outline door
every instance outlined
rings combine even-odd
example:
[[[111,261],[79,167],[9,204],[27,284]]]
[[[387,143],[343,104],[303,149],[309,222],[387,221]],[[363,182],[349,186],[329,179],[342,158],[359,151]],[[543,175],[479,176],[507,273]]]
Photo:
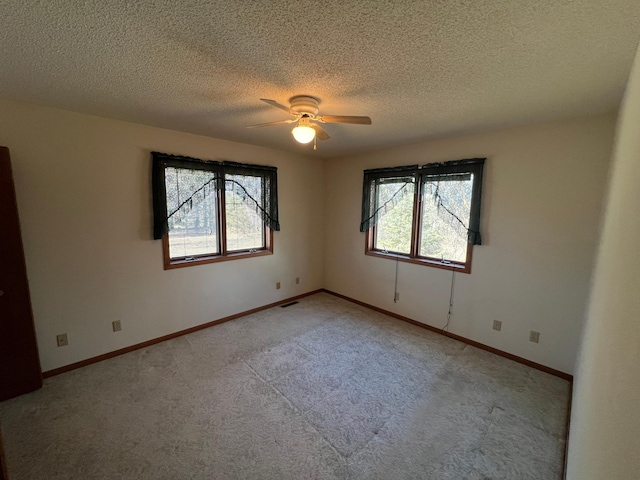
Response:
[[[4,456],[4,451],[2,441],[2,435],[0,430],[0,480],[8,480],[8,476]]]
[[[8,147],[0,147],[0,401],[38,389],[42,386],[42,378],[35,334],[20,228]]]

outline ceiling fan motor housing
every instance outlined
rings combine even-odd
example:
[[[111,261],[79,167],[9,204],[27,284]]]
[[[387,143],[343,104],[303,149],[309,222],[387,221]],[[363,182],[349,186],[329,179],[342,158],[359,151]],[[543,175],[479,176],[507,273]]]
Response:
[[[320,100],[315,97],[304,95],[298,95],[290,98],[289,101],[291,110],[298,114],[302,115],[306,114],[312,117],[312,118],[316,116],[319,110],[319,106]]]

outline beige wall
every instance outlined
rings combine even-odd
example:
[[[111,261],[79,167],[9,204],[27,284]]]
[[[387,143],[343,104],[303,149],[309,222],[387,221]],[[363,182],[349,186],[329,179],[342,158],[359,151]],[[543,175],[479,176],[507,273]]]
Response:
[[[631,480],[640,478],[640,448],[638,444],[640,425],[640,258],[638,251],[640,232],[639,200],[640,156],[640,53],[638,53],[628,85],[617,128],[613,170],[607,203],[606,214],[586,326],[580,354],[580,362],[574,391],[567,478],[575,480],[597,480],[604,479]]]
[[[0,143],[11,149],[42,366],[44,371],[322,287],[441,328],[446,321],[451,272],[403,263],[399,264],[400,303],[393,304],[395,263],[364,255],[364,235],[358,231],[363,168],[487,156],[483,203],[483,246],[475,248],[472,275],[457,274],[450,331],[572,374],[597,240],[601,205],[616,118],[606,115],[421,144],[324,161],[285,152],[8,101],[0,101]],[[275,255],[167,271],[163,271],[161,242],[150,240],[150,150],[278,166],[282,231],[275,234]],[[67,331],[71,345],[58,349],[54,336]],[[527,341],[530,329],[542,332],[538,346]],[[111,333],[111,320],[122,319],[123,332]],[[491,330],[492,319],[503,320],[502,333]],[[282,290],[274,290],[276,281],[282,282]]]
[[[452,160],[473,157],[487,157],[483,197],[482,225],[484,245],[475,248],[471,275],[456,274],[453,313],[449,331],[565,372],[572,373],[581,332],[599,229],[601,204],[605,188],[614,130],[615,116],[606,115],[420,144],[329,160],[326,166],[325,288],[438,327],[446,323],[452,272],[400,262],[398,288],[401,302],[393,304],[395,262],[364,255],[364,235],[359,229],[363,169],[378,167]],[[536,345],[528,341],[530,329],[541,332],[540,343]],[[493,318],[503,321],[502,332],[496,332],[491,329]]]
[[[0,144],[10,147],[42,366],[47,370],[111,351],[322,287],[323,271],[323,165],[321,161],[290,153],[36,106],[0,101]],[[152,150],[210,159],[221,159],[278,166],[281,231],[275,233],[275,255],[166,271],[162,270],[162,242],[151,240],[150,175],[150,154]],[[64,332],[69,334],[69,346],[57,348],[56,335]],[[112,334],[111,321],[122,320],[123,331]],[[274,289],[277,281],[283,283],[280,290]],[[301,283],[296,286],[294,278],[301,277]]]

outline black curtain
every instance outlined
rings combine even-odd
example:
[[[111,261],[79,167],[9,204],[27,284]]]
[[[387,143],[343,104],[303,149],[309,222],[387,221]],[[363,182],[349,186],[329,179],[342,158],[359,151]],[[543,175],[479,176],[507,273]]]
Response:
[[[481,205],[481,195],[483,176],[483,168],[486,158],[474,158],[470,159],[458,160],[441,163],[435,163],[423,165],[420,170],[421,175],[426,178],[431,182],[438,182],[450,180],[461,180],[465,175],[473,174],[474,180],[472,186],[471,209],[470,214],[469,225],[465,225],[468,232],[468,243],[475,245],[481,245],[480,221]]]
[[[415,192],[416,178],[418,167],[417,165],[364,170],[363,192],[360,231],[364,232],[376,224],[381,213],[388,211],[404,197],[404,195]],[[376,194],[376,186],[382,183],[397,183],[401,185],[396,195],[381,205],[378,205]]]
[[[161,239],[169,230],[169,219],[183,210],[192,208],[193,202],[204,197],[208,189],[218,190],[225,189],[225,183],[232,183],[234,190],[242,195],[244,200],[254,204],[264,223],[270,229],[279,231],[280,227],[278,215],[277,168],[268,166],[203,160],[190,157],[173,155],[157,152],[152,152],[152,183],[153,205],[153,239]],[[171,212],[167,211],[167,195],[164,170],[169,167],[191,170],[203,170],[213,173],[207,181],[190,192],[188,197],[182,201],[178,208]],[[240,182],[236,181],[224,182],[227,175],[253,176],[262,178],[262,191],[261,198],[254,198]]]
[[[244,164],[232,162],[222,162],[222,169],[223,175],[242,175],[260,177],[263,179],[263,185],[261,198],[253,198],[242,185],[235,184],[237,193],[244,196],[254,203],[265,225],[272,230],[279,231],[280,227],[278,213],[277,171],[277,168],[268,166],[248,164]]]
[[[481,205],[481,195],[485,158],[474,158],[438,163],[431,163],[420,166],[414,165],[364,170],[362,206],[360,231],[364,232],[376,224],[380,216],[389,210],[389,206],[395,204],[398,200],[392,199],[381,206],[376,204],[376,186],[386,182],[406,182],[406,186],[412,194],[415,190],[416,181],[419,177],[423,185],[430,181],[438,186],[439,182],[468,179],[473,174],[471,206],[469,225],[463,224],[468,233],[468,243],[475,245],[481,245],[480,221]],[[443,214],[454,215],[446,206],[441,203]],[[437,187],[436,185],[436,198],[438,198]]]

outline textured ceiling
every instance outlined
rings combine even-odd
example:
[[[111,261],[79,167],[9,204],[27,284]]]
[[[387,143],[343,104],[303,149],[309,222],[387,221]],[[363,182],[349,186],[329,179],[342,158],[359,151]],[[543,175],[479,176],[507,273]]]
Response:
[[[328,157],[463,133],[611,110],[619,104],[640,35],[640,0],[423,0],[419,1],[325,0],[260,1],[226,0],[153,1],[129,0],[3,0],[0,4],[0,93],[2,97],[274,148],[311,153],[311,147],[295,144],[286,125],[250,130],[243,126],[287,118],[287,114],[259,101],[262,96],[284,103],[294,94],[310,94],[321,98],[321,114],[370,115],[374,125],[325,125],[332,138],[319,143],[316,155]]]

